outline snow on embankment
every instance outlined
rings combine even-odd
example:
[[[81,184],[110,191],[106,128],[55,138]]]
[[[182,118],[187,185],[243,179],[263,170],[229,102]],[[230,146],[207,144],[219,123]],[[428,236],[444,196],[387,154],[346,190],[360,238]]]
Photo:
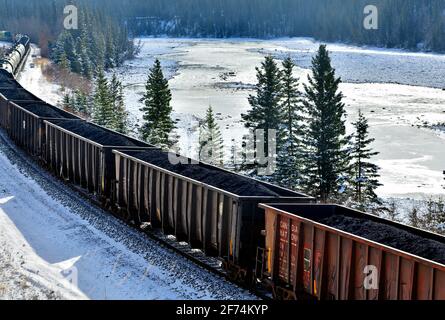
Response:
[[[49,176],[10,149],[9,142],[5,143],[4,133],[0,133],[0,299],[202,299],[236,299],[255,298],[246,292],[218,277],[198,267],[186,259],[170,251],[125,225],[101,210],[88,204],[57,181],[47,180]]]

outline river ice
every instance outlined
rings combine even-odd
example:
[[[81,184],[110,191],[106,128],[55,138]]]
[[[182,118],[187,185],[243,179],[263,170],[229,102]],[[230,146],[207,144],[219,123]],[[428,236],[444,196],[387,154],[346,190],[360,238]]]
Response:
[[[445,152],[443,135],[424,128],[424,125],[445,122],[445,92],[441,89],[445,84],[445,56],[441,55],[349,46],[338,44],[328,44],[337,73],[344,81],[340,88],[344,94],[348,115],[348,130],[352,129],[351,124],[355,119],[360,108],[369,119],[371,135],[377,139],[373,147],[381,154],[374,159],[381,166],[382,182],[384,186],[379,189],[379,195],[387,197],[409,197],[420,198],[444,193],[442,172],[445,168]],[[224,136],[227,154],[235,138],[237,144],[245,132],[239,115],[249,109],[247,98],[252,92],[252,86],[255,82],[255,67],[260,65],[266,53],[281,59],[289,54],[297,64],[296,74],[305,82],[309,73],[310,60],[319,44],[311,39],[287,39],[269,40],[247,39],[192,39],[142,38],[143,47],[140,56],[118,70],[127,86],[126,95],[127,106],[136,121],[141,118],[139,100],[144,90],[144,83],[154,58],[160,59],[169,78],[173,96],[172,103],[178,123],[181,151],[187,155],[196,156],[196,148],[198,119],[204,116],[207,106],[212,105],[215,111]]]

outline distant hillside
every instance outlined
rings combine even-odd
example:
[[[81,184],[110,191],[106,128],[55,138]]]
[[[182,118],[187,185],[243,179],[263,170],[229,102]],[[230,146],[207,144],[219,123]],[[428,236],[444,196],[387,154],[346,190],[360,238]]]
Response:
[[[445,52],[445,1],[440,0],[298,0],[111,0],[79,0],[74,2],[96,6],[102,14],[114,17],[119,24],[125,24],[133,35],[159,35],[205,37],[261,37],[308,36],[327,41],[338,41],[389,47],[420,49]],[[62,26],[64,5],[74,1],[62,0],[36,0],[18,1],[0,0],[0,28],[25,31],[37,38],[53,38],[59,33]],[[379,30],[366,30],[363,26],[364,15],[363,10],[369,4],[375,5],[379,11]]]

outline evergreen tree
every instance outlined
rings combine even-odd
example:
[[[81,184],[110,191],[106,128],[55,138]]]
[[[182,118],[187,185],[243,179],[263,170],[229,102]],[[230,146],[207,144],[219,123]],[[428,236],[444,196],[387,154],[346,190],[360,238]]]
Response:
[[[276,175],[276,181],[280,184],[287,187],[295,188],[301,183],[302,161],[302,145],[301,141],[304,133],[303,126],[304,126],[301,100],[302,94],[298,88],[298,83],[299,79],[293,76],[295,65],[289,56],[283,62],[282,95],[282,102],[281,107],[283,111],[283,115],[284,135],[285,141],[281,147],[278,154],[278,171]]]
[[[59,65],[61,69],[61,70],[66,71],[71,71],[71,64],[65,52],[63,51],[59,57]]]
[[[142,101],[144,104],[141,110],[143,113],[143,123],[140,130],[142,139],[150,143],[165,149],[171,148],[176,142],[172,137],[172,134],[175,128],[175,123],[171,118],[172,108],[170,104],[171,100],[171,92],[168,85],[168,81],[164,76],[160,62],[157,58],[151,70],[146,85],[146,92],[143,97]]]
[[[84,21],[81,25],[81,29],[80,30],[81,34],[79,39],[78,41],[78,45],[79,59],[80,57],[82,67],[81,72],[84,77],[88,79],[92,78],[93,71],[93,67],[91,59],[92,54],[89,51],[90,46],[88,33],[87,29],[87,25]]]
[[[75,103],[75,111],[80,114],[87,118],[91,116],[91,103],[89,95],[86,94],[79,90],[76,90],[74,95]]]
[[[65,110],[66,110],[70,111],[72,108],[71,98],[69,93],[66,93],[63,97],[62,103],[64,111]]]
[[[368,137],[369,135],[368,131],[369,127],[368,122],[361,111],[359,111],[358,121],[353,124],[356,130],[353,139],[352,155],[354,173],[352,181],[354,196],[354,200],[363,206],[373,203],[380,203],[376,194],[375,191],[381,185],[378,180],[379,176],[378,172],[379,168],[378,166],[369,162],[371,158],[379,154],[378,152],[373,152],[369,145],[376,140]]]
[[[224,142],[221,133],[220,128],[215,119],[213,110],[210,105],[206,112],[206,116],[200,127],[199,148],[199,159],[215,165],[222,166],[224,159]]]
[[[124,134],[128,133],[128,113],[125,108],[122,83],[118,80],[116,74],[113,75],[110,85],[110,92],[112,103],[113,103],[114,117],[113,129],[119,132]]]
[[[408,219],[411,226],[418,228],[420,227],[420,222],[419,211],[417,207],[415,205],[408,214]]]
[[[321,45],[316,55],[312,61],[312,75],[308,76],[309,85],[304,84],[305,94],[305,99],[303,103],[308,117],[308,126],[304,141],[305,149],[304,163],[305,185],[307,191],[316,196],[323,202],[336,197],[345,191],[344,181],[348,174],[350,155],[346,148],[349,137],[346,137],[344,104],[342,102],[343,95],[338,90],[341,79],[335,77],[335,70],[331,65],[331,60],[325,45]]]
[[[276,150],[269,151],[269,142],[275,142],[278,150],[281,148],[284,137],[284,132],[282,127],[283,115],[281,104],[281,80],[282,74],[275,61],[271,56],[267,56],[261,66],[261,68],[256,67],[257,75],[256,95],[249,95],[248,101],[251,107],[247,114],[242,115],[245,126],[254,132],[257,130],[264,130],[264,156],[271,160],[276,158]],[[255,151],[253,154],[255,161],[254,168],[265,167],[265,165],[258,162],[260,155]],[[269,137],[269,130],[276,130],[276,137]],[[253,146],[258,151],[257,138],[256,136]],[[249,170],[250,164],[246,164],[242,167]]]
[[[76,73],[81,73],[82,71],[82,63],[81,58],[78,52],[77,44],[70,32],[68,34],[67,41],[65,47],[65,51],[70,62],[71,67],[71,71],[75,72]]]
[[[100,69],[97,76],[96,81],[95,91],[93,99],[94,104],[93,113],[93,120],[96,124],[104,126],[109,128],[113,128],[114,120],[114,112],[108,85],[108,82],[105,76],[103,69]]]

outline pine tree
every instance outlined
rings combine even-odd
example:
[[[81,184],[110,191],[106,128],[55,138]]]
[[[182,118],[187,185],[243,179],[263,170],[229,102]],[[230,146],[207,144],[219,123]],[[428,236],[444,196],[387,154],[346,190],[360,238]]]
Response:
[[[308,117],[308,126],[304,141],[305,146],[304,167],[305,180],[304,184],[308,192],[318,197],[324,202],[344,192],[344,179],[348,175],[349,159],[349,154],[346,147],[350,138],[346,136],[344,104],[342,102],[343,95],[338,90],[341,79],[335,77],[335,70],[331,65],[331,60],[325,45],[321,45],[316,55],[312,61],[312,75],[308,76],[309,85],[304,85],[305,92],[303,104]]]
[[[61,70],[66,71],[71,71],[71,64],[65,52],[63,51],[59,57],[59,61],[58,63],[61,69]]]
[[[361,206],[366,206],[373,203],[381,204],[375,191],[381,185],[378,180],[379,176],[378,172],[379,168],[378,166],[369,162],[369,160],[379,154],[378,152],[373,152],[369,145],[376,140],[368,137],[369,135],[368,131],[369,127],[368,122],[360,109],[357,122],[353,123],[356,131],[353,137],[352,148],[352,152],[351,156],[353,161],[352,167],[354,171],[354,174],[351,182],[354,188],[354,200],[358,202]]]
[[[69,93],[67,93],[63,96],[62,105],[63,105],[63,109],[66,110],[70,111],[72,109],[72,105],[71,98]]]
[[[113,105],[111,99],[107,80],[104,73],[103,69],[100,69],[97,76],[96,80],[96,84],[95,91],[93,99],[94,104],[93,111],[93,120],[96,124],[104,126],[112,129],[114,122],[114,114]]]
[[[68,32],[68,37],[66,42],[65,51],[70,62],[71,67],[71,71],[75,72],[76,73],[81,73],[82,71],[82,62],[78,52],[77,44],[71,33]]]
[[[283,118],[283,112],[280,104],[281,100],[281,71],[274,60],[271,56],[267,56],[261,66],[261,68],[256,67],[257,75],[256,95],[249,95],[248,101],[251,107],[247,114],[243,114],[242,118],[245,123],[245,127],[254,132],[257,130],[264,130],[264,156],[271,160],[275,161],[276,155],[276,150],[269,151],[269,143],[275,143],[278,151],[281,147],[283,142],[284,134],[282,126]],[[256,150],[253,154],[255,158],[255,168],[265,167],[266,165],[258,163],[258,157],[263,155],[256,154]],[[276,130],[276,138],[269,137],[269,130]],[[257,136],[252,146],[258,151],[257,141]],[[253,168],[245,163],[242,167],[245,169]]]
[[[74,94],[74,98],[75,102],[74,101],[75,108],[74,108],[76,112],[84,116],[84,117],[88,117],[92,115],[91,114],[90,97],[86,94],[79,90],[76,90]]]
[[[276,182],[283,186],[295,188],[300,184],[302,167],[302,145],[301,141],[304,133],[303,126],[303,118],[301,101],[302,95],[298,88],[299,79],[294,77],[293,73],[295,65],[289,56],[283,62],[282,95],[282,102],[281,107],[283,111],[283,115],[284,135],[285,141],[281,147],[278,154],[278,171],[276,175]]]
[[[214,116],[213,108],[210,105],[206,112],[206,116],[200,127],[199,146],[199,159],[215,165],[222,166],[224,159],[224,143],[220,129],[219,125],[218,125]]]
[[[81,28],[80,30],[81,34],[79,39],[78,41],[78,45],[79,59],[80,57],[82,67],[81,72],[84,77],[88,79],[91,79],[93,74],[93,69],[92,62],[90,58],[91,57],[91,53],[89,51],[90,46],[88,33],[86,24],[85,22],[81,24]]]
[[[116,74],[113,75],[110,85],[110,92],[112,103],[113,103],[114,117],[113,129],[119,132],[124,134],[128,133],[128,113],[125,108],[122,83],[118,80]]]
[[[157,58],[151,70],[146,85],[146,92],[143,97],[142,101],[145,105],[140,109],[143,113],[143,123],[140,130],[142,139],[150,143],[165,149],[171,148],[176,142],[172,135],[175,128],[175,123],[171,118],[172,108],[170,104],[171,100],[171,92],[169,88],[168,81],[163,74],[161,65],[159,60]]]
[[[420,222],[419,211],[417,207],[415,205],[408,214],[408,219],[411,226],[418,228],[420,227]]]

